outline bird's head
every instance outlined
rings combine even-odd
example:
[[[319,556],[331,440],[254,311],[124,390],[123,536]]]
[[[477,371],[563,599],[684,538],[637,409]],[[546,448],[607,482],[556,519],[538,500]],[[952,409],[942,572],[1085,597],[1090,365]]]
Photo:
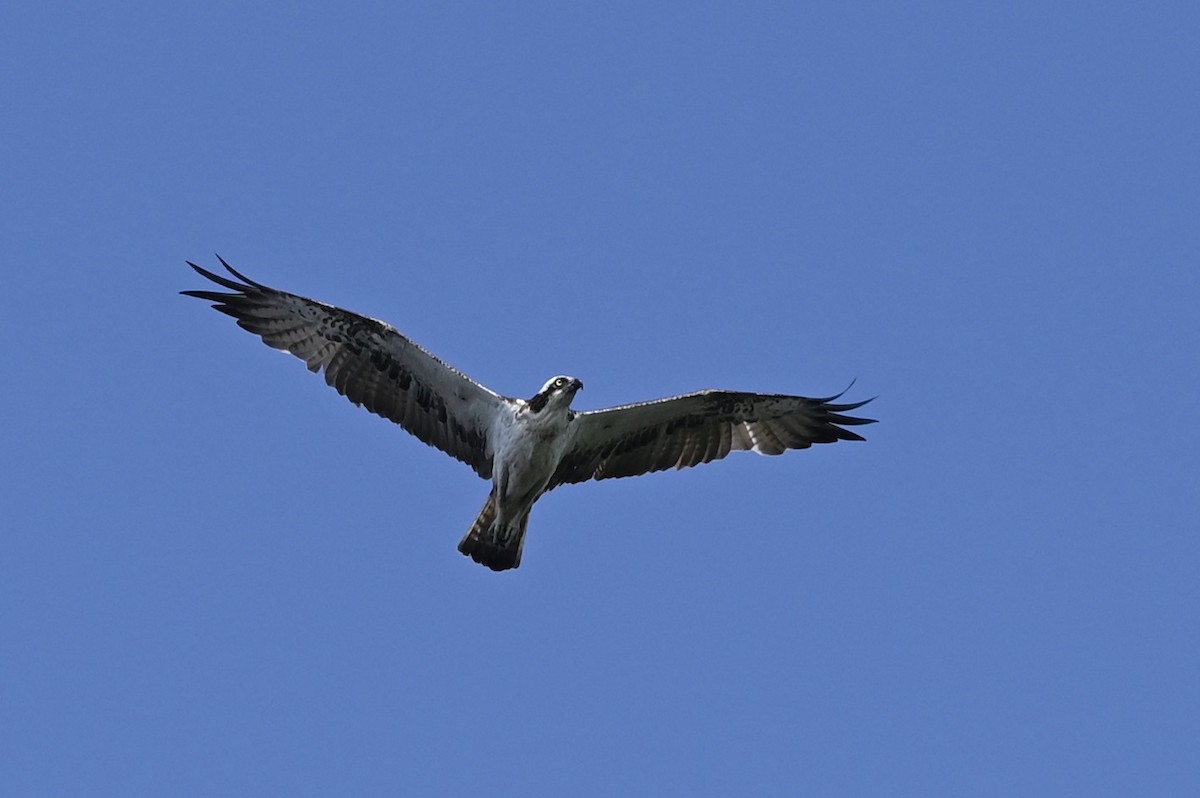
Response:
[[[529,403],[532,410],[536,413],[548,405],[559,407],[568,407],[576,394],[583,386],[582,381],[575,377],[560,375],[549,379]]]

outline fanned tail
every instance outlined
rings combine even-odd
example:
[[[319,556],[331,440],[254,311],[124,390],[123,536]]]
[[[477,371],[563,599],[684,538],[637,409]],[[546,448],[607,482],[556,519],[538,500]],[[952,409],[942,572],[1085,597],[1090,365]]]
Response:
[[[524,514],[510,526],[509,534],[499,529],[498,542],[492,542],[491,530],[496,518],[495,491],[492,490],[479,515],[466,535],[457,547],[459,551],[473,560],[495,571],[499,571],[517,568],[520,563],[528,519],[528,513]]]

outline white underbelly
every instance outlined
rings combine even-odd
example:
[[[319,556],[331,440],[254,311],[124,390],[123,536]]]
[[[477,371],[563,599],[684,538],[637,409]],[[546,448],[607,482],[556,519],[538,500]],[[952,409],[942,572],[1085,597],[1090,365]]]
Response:
[[[493,475],[502,512],[513,513],[525,510],[539,497],[557,468],[566,446],[566,419],[562,423],[537,426],[523,426],[515,423],[509,428],[496,457]]]

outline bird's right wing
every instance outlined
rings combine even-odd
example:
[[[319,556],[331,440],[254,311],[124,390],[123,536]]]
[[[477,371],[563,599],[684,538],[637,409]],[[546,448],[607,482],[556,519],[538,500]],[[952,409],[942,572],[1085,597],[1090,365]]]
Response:
[[[680,469],[720,459],[737,450],[751,450],[764,455],[778,455],[789,449],[808,448],[811,444],[863,439],[860,435],[842,427],[873,423],[872,419],[842,415],[869,402],[833,404],[840,395],[822,398],[709,390],[680,396],[578,414],[572,423],[575,429],[571,443],[547,489],[561,484],[637,475],[671,468]]]
[[[355,404],[396,423],[421,440],[470,465],[481,477],[491,478],[493,454],[489,442],[493,422],[512,400],[497,394],[455,370],[384,322],[304,297],[270,288],[246,278],[222,260],[222,264],[240,283],[189,263],[199,274],[233,292],[185,291],[181,293],[213,302],[215,309],[236,319],[239,326],[259,336],[268,346],[292,353],[304,361],[311,372],[323,371],[327,383]]]

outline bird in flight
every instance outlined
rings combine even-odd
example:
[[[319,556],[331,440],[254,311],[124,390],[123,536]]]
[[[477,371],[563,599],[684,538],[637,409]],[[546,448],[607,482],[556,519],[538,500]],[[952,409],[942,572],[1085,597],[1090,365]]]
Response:
[[[751,450],[767,456],[840,440],[865,440],[847,427],[868,424],[875,420],[845,415],[869,402],[835,403],[841,394],[823,398],[710,390],[594,411],[574,411],[570,405],[583,383],[573,376],[553,376],[528,400],[500,395],[454,369],[382,321],[260,284],[242,275],[217,256],[234,280],[187,262],[196,272],[229,291],[191,290],[180,293],[205,300],[272,347],[298,356],[313,373],[324,372],[325,382],[356,405],[398,424],[417,438],[465,463],[493,485],[480,513],[457,549],[495,572],[519,567],[530,511],[540,496],[560,485],[688,467],[724,458],[732,451]]]

